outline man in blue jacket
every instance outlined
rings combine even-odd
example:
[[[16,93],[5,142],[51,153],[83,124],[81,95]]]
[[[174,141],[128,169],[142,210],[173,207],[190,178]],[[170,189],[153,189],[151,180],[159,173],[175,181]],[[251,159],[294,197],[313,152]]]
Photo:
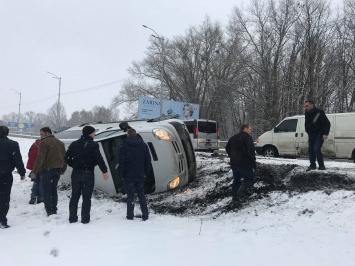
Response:
[[[21,177],[21,181],[25,179],[26,170],[25,170],[18,144],[16,141],[11,140],[7,138],[9,131],[8,127],[4,126],[0,126],[0,228],[4,229],[10,227],[7,223],[7,219],[6,217],[9,210],[9,206],[11,190],[13,182],[13,177],[12,172],[16,166],[16,168]]]
[[[243,124],[241,128],[241,132],[231,137],[228,142],[225,149],[230,159],[230,164],[232,169],[233,175],[233,182],[232,187],[233,201],[237,200],[239,196],[245,197],[249,196],[253,193],[254,177],[253,169],[256,169],[256,164],[255,149],[253,141],[251,134],[252,133],[252,129],[251,125],[247,124]],[[245,179],[244,180],[244,185],[241,184],[241,178]]]
[[[136,131],[131,128],[127,130],[127,138],[120,144],[118,152],[118,160],[119,164],[118,171],[118,176],[124,179],[124,188],[127,194],[127,214],[126,218],[129,220],[133,220],[134,216],[134,193],[137,193],[142,213],[143,222],[147,220],[149,215],[144,189],[144,183],[145,177],[147,177],[151,169],[151,159],[148,146],[142,139],[138,137]]]
[[[66,163],[74,169],[71,176],[72,193],[69,205],[69,222],[74,223],[78,221],[77,211],[79,198],[82,194],[81,223],[86,224],[90,222],[91,199],[94,186],[94,169],[96,165],[98,165],[103,174],[104,180],[108,180],[109,176],[107,168],[99,149],[99,144],[93,141],[95,134],[95,128],[86,125],[83,129],[81,138],[71,143],[66,153],[65,158]]]
[[[321,150],[322,146],[324,142],[328,137],[331,125],[331,124],[324,111],[317,108],[312,100],[308,100],[304,103],[305,115],[305,130],[308,134],[308,151],[309,155],[310,165],[307,169],[307,171],[314,170],[316,169],[316,158],[319,166],[318,169],[321,170],[325,170],[325,167],[323,157]]]

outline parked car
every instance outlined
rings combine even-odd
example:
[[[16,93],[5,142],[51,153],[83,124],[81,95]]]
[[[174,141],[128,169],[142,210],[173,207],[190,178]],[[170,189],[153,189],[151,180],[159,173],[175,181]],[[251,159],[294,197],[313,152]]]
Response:
[[[308,155],[308,135],[305,131],[305,118],[302,114],[298,116],[286,117],[273,129],[262,134],[256,141],[256,150],[258,154],[271,157],[284,156],[290,156],[295,157]],[[331,124],[331,126],[328,138],[323,144],[322,151],[324,157],[331,158],[345,158],[350,159],[355,157],[355,113],[337,113],[335,114],[326,114]]]
[[[194,150],[199,151],[211,151],[218,150],[220,146],[220,130],[216,121],[204,119],[194,119],[190,120],[183,120],[187,128],[191,138]]]
[[[67,149],[71,142],[81,137],[83,127],[87,125],[93,126],[96,130],[96,135],[94,141],[98,142],[101,153],[108,167],[111,178],[107,181],[102,180],[102,175],[97,166],[95,169],[95,187],[100,190],[109,194],[114,195],[122,191],[122,180],[118,177],[117,168],[118,164],[117,153],[119,145],[126,137],[126,132],[127,126],[134,128],[139,136],[148,144],[152,160],[152,170],[146,181],[146,193],[156,193],[165,191],[180,187],[196,179],[196,160],[189,134],[184,123],[181,120],[175,119],[162,120],[156,119],[144,121],[131,121],[107,123],[98,123],[84,124],[76,126],[56,134],[56,137],[64,142]],[[62,181],[70,181],[70,178],[72,169],[69,166],[67,171],[61,178]]]

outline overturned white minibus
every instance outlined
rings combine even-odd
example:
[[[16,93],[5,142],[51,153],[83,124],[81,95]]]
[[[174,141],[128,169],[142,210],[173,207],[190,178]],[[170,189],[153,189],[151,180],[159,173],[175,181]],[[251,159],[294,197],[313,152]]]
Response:
[[[196,177],[196,160],[192,144],[187,130],[185,125],[181,120],[175,119],[161,120],[155,119],[144,121],[131,121],[107,123],[89,123],[70,128],[54,135],[59,139],[64,142],[67,149],[71,142],[81,137],[82,132],[82,128],[87,125],[93,126],[96,130],[96,135],[94,141],[98,142],[101,153],[109,169],[110,179],[104,182],[100,169],[95,166],[95,188],[96,188],[112,196],[122,191],[122,181],[118,176],[117,170],[118,164],[117,155],[119,145],[126,137],[126,129],[127,125],[135,129],[138,136],[142,138],[148,145],[152,160],[152,170],[145,183],[145,187],[146,193],[156,193],[165,191],[179,187],[193,181]],[[69,165],[66,173],[61,177],[61,181],[65,181],[70,182],[72,169]]]

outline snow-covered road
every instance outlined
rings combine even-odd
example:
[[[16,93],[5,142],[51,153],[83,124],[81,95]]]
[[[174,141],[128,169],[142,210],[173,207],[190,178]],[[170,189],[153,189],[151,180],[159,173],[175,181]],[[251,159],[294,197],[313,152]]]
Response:
[[[14,174],[14,181],[8,218],[11,228],[0,231],[0,265],[111,265],[235,265],[244,264],[249,266],[258,265],[320,265],[355,266],[355,191],[341,190],[326,193],[319,191],[311,191],[306,193],[292,194],[275,191],[266,198],[251,202],[248,206],[236,212],[223,213],[217,216],[207,215],[197,216],[193,215],[181,217],[151,213],[149,221],[143,222],[139,218],[129,222],[125,219],[126,205],[107,197],[94,197],[92,201],[92,220],[87,226],[80,223],[72,224],[68,223],[68,210],[70,190],[59,191],[58,214],[47,218],[42,204],[36,205],[28,205],[32,182],[28,179],[21,181],[18,174]],[[206,180],[213,169],[219,169],[222,165],[213,163],[213,159],[208,163],[198,155],[199,171],[206,173]],[[353,164],[335,162],[327,166],[340,169],[352,177],[355,169]],[[19,142],[24,161],[27,162],[27,151],[34,140],[13,138]],[[260,164],[285,164],[282,159],[274,161],[259,159]],[[200,187],[198,193],[204,193],[204,188]],[[136,205],[136,213],[140,212]]]

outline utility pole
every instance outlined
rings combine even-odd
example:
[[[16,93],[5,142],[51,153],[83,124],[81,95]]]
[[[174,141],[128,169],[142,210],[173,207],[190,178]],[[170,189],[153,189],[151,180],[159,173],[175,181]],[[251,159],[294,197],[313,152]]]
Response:
[[[61,85],[61,77],[59,77],[53,73],[47,71],[47,73],[52,74],[54,79],[55,77],[59,82],[59,89],[58,98],[57,109],[57,113],[56,130],[58,130],[59,129],[61,125],[60,124],[60,101]]]
[[[164,41],[164,37],[159,36],[157,32],[153,29],[145,25],[141,25],[145,28],[149,29],[155,33],[157,35],[153,35],[151,36],[159,40],[161,47],[161,57],[162,65],[160,75],[160,113],[160,117],[162,116],[163,98],[162,99],[163,90],[163,86],[164,70],[165,52]]]
[[[20,113],[21,114],[20,112],[21,108],[21,92],[17,91],[18,90],[10,89],[13,91],[18,94],[19,94],[20,98],[19,99],[19,108],[18,112],[17,127],[17,131],[19,131]]]

